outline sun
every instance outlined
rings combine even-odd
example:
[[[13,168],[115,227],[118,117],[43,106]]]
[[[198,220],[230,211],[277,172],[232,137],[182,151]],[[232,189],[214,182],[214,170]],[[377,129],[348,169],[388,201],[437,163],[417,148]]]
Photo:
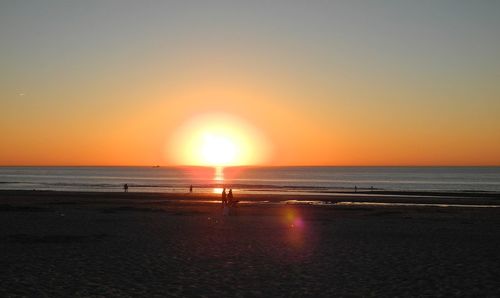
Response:
[[[208,114],[201,114],[185,120],[172,135],[168,143],[169,161],[173,164],[186,165],[212,166],[217,167],[261,164],[268,158],[269,152],[269,146],[262,134],[252,125],[238,117],[231,115],[219,113],[210,113]]]
[[[200,148],[200,153],[202,157],[204,162],[208,164],[220,166],[226,165],[234,163],[239,149],[235,143],[230,137],[222,135],[212,133],[208,133],[203,136],[203,142]]]

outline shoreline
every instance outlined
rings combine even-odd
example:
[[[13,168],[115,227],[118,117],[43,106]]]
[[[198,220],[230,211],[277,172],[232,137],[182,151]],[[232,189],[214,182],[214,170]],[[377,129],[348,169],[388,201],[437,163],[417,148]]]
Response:
[[[240,201],[247,203],[280,203],[313,204],[317,201],[317,205],[347,203],[374,203],[373,207],[379,204],[394,204],[431,205],[492,206],[500,205],[500,193],[480,192],[481,193],[429,192],[373,191],[375,192],[358,192],[323,194],[319,195],[311,194],[261,194],[235,193],[235,197]],[[218,202],[220,195],[216,193],[190,193],[166,192],[162,193],[140,192],[126,192],[70,191],[26,190],[0,190],[0,203],[26,201],[34,202],[55,199],[66,201],[91,200],[96,203],[100,201],[112,201],[137,200],[141,202],[202,203],[214,203]]]

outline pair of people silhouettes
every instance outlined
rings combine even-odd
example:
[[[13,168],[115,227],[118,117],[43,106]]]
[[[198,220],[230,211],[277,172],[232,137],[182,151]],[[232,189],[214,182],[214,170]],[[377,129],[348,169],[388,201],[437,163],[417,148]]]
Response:
[[[229,215],[232,207],[233,209],[236,205],[237,201],[235,200],[234,199],[232,189],[229,189],[228,193],[226,195],[226,188],[223,188],[221,195],[222,200],[223,214],[224,215]]]

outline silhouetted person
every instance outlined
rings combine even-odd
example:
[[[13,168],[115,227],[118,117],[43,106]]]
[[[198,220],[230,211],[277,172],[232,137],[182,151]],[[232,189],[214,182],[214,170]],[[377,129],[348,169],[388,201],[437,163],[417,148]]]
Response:
[[[194,192],[193,191],[193,187],[191,184],[189,189],[190,193]]]
[[[229,215],[229,208],[226,196],[226,192],[225,187],[222,192],[222,199],[223,215],[225,216]]]
[[[233,196],[232,189],[230,189],[227,196],[228,200],[229,207],[230,205],[231,207],[234,205]]]
[[[128,189],[129,187],[127,183],[125,183],[123,187],[124,188],[124,192],[128,192]]]
[[[224,187],[221,194],[223,208],[227,203],[226,194],[226,190]]]
[[[356,193],[357,191],[357,187],[356,185],[354,189],[355,191]]]

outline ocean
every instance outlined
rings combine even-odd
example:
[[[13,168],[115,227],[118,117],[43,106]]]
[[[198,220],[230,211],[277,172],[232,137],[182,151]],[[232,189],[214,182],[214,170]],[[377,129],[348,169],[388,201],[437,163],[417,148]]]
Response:
[[[198,167],[0,167],[0,190],[33,190],[80,191],[98,191],[103,192],[122,191],[125,182],[129,185],[130,191],[147,192],[186,192],[192,184],[195,192],[217,192],[222,187],[230,187],[241,193],[285,193],[324,194],[357,190],[422,191],[442,191],[446,192],[479,191],[500,192],[500,167],[236,167],[220,168]]]

